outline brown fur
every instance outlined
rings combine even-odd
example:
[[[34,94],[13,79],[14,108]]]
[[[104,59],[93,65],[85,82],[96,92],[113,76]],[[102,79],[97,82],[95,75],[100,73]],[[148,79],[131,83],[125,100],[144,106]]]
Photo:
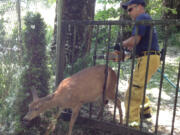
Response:
[[[72,110],[72,116],[70,122],[68,135],[72,135],[72,130],[74,123],[75,122],[82,104],[86,103],[93,102],[99,99],[102,99],[103,93],[103,88],[105,80],[105,66],[103,65],[98,65],[100,66],[96,66],[88,68],[87,68],[63,80],[59,85],[56,91],[52,94],[42,98],[38,99],[37,99],[30,104],[29,109],[30,110],[24,118],[24,119],[29,120],[30,120],[37,116],[48,109],[58,106],[62,108],[62,109],[67,108],[71,108]],[[115,99],[115,94],[117,79],[116,73],[110,68],[108,66],[108,73],[106,89],[106,100],[109,99],[113,101],[114,103]],[[117,106],[119,110],[120,123],[122,123],[122,117],[121,102],[119,98],[117,98]],[[34,93],[33,96],[35,95]]]

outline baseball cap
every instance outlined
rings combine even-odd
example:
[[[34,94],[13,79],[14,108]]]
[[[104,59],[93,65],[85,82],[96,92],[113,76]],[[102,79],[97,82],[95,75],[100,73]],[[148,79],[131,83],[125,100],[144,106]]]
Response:
[[[122,4],[122,8],[127,9],[128,6],[134,4],[140,4],[144,6],[146,5],[144,0],[129,0],[129,1]]]

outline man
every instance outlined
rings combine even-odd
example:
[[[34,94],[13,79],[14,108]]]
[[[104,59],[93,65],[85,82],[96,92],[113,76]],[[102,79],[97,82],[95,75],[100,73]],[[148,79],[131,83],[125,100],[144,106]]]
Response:
[[[144,90],[144,86],[146,73],[146,69],[148,54],[147,54],[150,36],[150,26],[140,24],[142,25],[134,26],[133,28],[131,37],[130,37],[124,41],[123,42],[123,47],[127,48],[131,50],[136,47],[136,52],[137,64],[133,73],[133,79],[131,93],[130,105],[129,114],[129,119],[128,124],[133,127],[139,127],[140,121],[141,105],[143,100]],[[131,0],[127,2],[122,4],[122,6],[128,13],[132,20],[136,21],[145,20],[152,20],[152,19],[149,15],[145,13],[145,4],[144,0]],[[149,54],[150,54],[149,67],[148,73],[147,82],[149,82],[151,77],[156,71],[160,64],[160,55],[158,43],[157,38],[157,34],[155,28],[151,28],[153,29],[152,37],[152,41],[151,48]],[[143,113],[142,117],[147,118],[151,117],[151,110],[148,97],[146,95],[145,100]],[[128,108],[129,88],[127,89],[125,100],[125,104],[126,116],[127,114]],[[136,28],[137,30],[137,35],[136,32]]]

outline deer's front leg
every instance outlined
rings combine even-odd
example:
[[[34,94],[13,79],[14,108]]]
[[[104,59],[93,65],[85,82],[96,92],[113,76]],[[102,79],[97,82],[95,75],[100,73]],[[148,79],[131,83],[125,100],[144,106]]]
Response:
[[[72,114],[71,119],[69,125],[69,130],[68,135],[72,135],[72,130],[75,122],[79,113],[80,107],[81,109],[81,104],[78,105],[73,108],[72,109]]]
[[[123,116],[121,104],[121,101],[118,97],[117,99],[117,106],[119,110],[119,111],[120,124],[123,124]]]
[[[104,104],[101,100],[100,104],[101,102],[100,106],[101,104],[100,109],[100,110],[97,117],[98,120],[102,120],[103,116],[103,113],[105,105],[109,103],[108,102],[110,101],[106,100],[105,99]]]
[[[53,120],[51,120],[51,122],[48,127],[45,133],[45,135],[51,135],[49,134],[55,130],[55,128],[56,124],[59,117],[62,111],[62,108],[56,108],[58,109],[56,113],[55,115],[54,113]]]

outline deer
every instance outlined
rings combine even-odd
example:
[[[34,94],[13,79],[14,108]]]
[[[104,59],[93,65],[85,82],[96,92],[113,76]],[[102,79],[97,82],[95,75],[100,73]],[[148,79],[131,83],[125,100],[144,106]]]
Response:
[[[94,102],[103,98],[103,89],[105,82],[105,70],[107,69],[108,74],[107,77],[105,89],[105,97],[106,101],[109,100],[115,102],[115,97],[117,80],[117,76],[114,70],[111,68],[104,65],[98,65],[96,66],[88,67],[61,81],[55,92],[44,97],[39,98],[36,91],[32,91],[33,101],[29,105],[29,110],[22,120],[27,121],[25,122],[30,121],[42,113],[48,110],[49,109],[56,107],[60,107],[61,109],[62,110],[68,108],[72,110],[72,113],[71,118],[69,124],[69,130],[67,135],[72,135],[72,130],[77,117],[79,112],[82,105],[86,103]],[[122,116],[121,101],[119,97],[117,97],[117,105],[119,112],[120,123],[122,124]]]

